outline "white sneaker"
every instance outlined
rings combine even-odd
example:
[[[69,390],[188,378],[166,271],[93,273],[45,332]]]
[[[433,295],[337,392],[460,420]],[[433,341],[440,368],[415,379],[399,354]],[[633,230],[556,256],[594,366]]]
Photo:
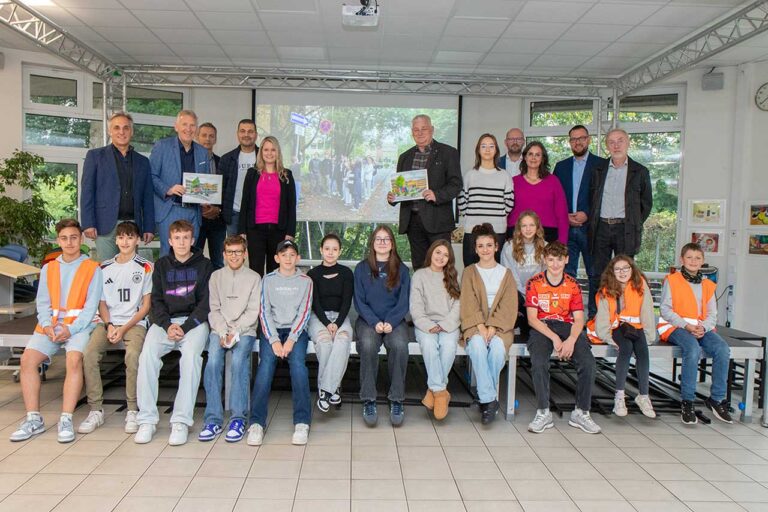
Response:
[[[568,424],[573,427],[579,428],[583,431],[590,434],[598,434],[601,432],[601,428],[594,421],[591,417],[589,411],[584,411],[576,407],[572,412]]]
[[[79,425],[78,429],[78,433],[85,434],[92,433],[95,429],[104,424],[104,416],[103,411],[97,410],[92,410],[84,421]]]
[[[169,437],[169,445],[174,446],[184,445],[187,441],[188,435],[188,426],[183,423],[177,422],[171,424],[171,433]]]
[[[138,411],[127,410],[125,420],[125,430],[124,428],[125,433],[132,434],[138,432],[139,426],[137,420]]]
[[[650,399],[648,395],[637,395],[634,400],[645,416],[649,418],[656,418],[656,414],[654,410]]]
[[[140,424],[138,428],[134,438],[134,442],[138,444],[145,444],[150,443],[156,431],[156,426],[153,424]]]
[[[58,425],[58,432],[57,439],[59,443],[68,443],[74,441],[75,437],[74,427],[73,426],[71,417],[62,415],[60,418]]]
[[[260,446],[263,442],[264,434],[264,430],[262,426],[256,423],[250,426],[248,430],[247,440],[247,444],[251,446]]]
[[[528,425],[528,431],[535,433],[541,433],[550,428],[554,427],[553,417],[549,409],[538,409],[534,418]]]
[[[619,417],[623,417],[627,416],[628,412],[625,401],[625,397],[616,395],[614,400],[614,404],[613,411],[614,414]]]
[[[306,445],[308,440],[308,435],[310,427],[308,424],[299,423],[295,425],[295,429],[294,433],[292,437],[292,445]]]

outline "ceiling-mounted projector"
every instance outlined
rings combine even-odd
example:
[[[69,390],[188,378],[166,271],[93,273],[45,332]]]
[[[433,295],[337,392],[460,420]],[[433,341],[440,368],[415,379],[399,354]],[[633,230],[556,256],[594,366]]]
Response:
[[[360,0],[362,7],[342,4],[342,24],[347,26],[364,27],[373,27],[378,25],[379,19],[379,8],[377,0]]]

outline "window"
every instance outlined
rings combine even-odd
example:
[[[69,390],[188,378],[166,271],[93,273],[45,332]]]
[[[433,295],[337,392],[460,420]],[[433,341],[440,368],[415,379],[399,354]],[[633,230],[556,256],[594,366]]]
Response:
[[[672,93],[667,94],[659,94],[627,97],[619,102],[619,123],[650,123],[676,121],[679,119],[678,105],[678,94]],[[609,119],[613,119],[613,111],[609,110]]]
[[[131,143],[136,151],[149,154],[155,142],[162,138],[173,136],[175,133],[173,126],[165,126],[141,124],[134,124],[134,134]]]
[[[69,217],[78,219],[78,165],[74,163],[68,163],[46,162],[42,167],[36,170],[35,174],[45,174],[55,177],[54,184],[40,186],[41,196],[45,202],[48,213],[56,220]],[[52,225],[50,231],[51,236],[56,237]]]
[[[47,115],[26,113],[25,118],[25,145],[62,146],[76,148],[92,148],[100,146],[102,141],[102,121],[70,117],[62,117]]]
[[[529,117],[531,126],[544,127],[561,126],[569,128],[575,124],[591,125],[593,121],[593,100],[563,100],[561,101],[533,101],[529,102],[530,115]]]
[[[546,147],[549,159],[550,171],[553,171],[555,164],[559,161],[573,156],[569,143],[567,134],[566,136],[530,136],[526,137],[526,142],[539,141]],[[593,136],[590,146],[590,151],[597,154],[597,141]]]
[[[175,117],[179,111],[183,109],[183,93],[169,90],[158,90],[133,87],[127,87],[127,110],[132,113]]]
[[[31,102],[39,104],[54,105],[65,107],[76,107],[78,104],[77,85],[77,80],[31,74],[29,77],[29,98]]]

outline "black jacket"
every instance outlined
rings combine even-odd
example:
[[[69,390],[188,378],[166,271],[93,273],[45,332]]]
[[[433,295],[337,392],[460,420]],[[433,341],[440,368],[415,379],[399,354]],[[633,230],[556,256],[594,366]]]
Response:
[[[240,145],[231,151],[223,155],[217,164],[218,172],[223,175],[222,211],[221,216],[226,224],[232,223],[233,205],[237,181],[239,163]],[[257,155],[259,149],[257,145],[255,149]]]
[[[648,169],[632,159],[628,157],[627,180],[625,190],[625,246],[628,252],[635,254],[639,251],[642,239],[643,224],[650,214],[653,205],[652,186]],[[602,160],[595,166],[590,185],[591,213],[589,220],[589,233],[590,249],[594,254],[596,233],[601,215],[602,197],[610,160]]]
[[[295,237],[296,227],[296,188],[294,179],[290,170],[286,168],[287,182],[280,180],[280,205],[278,217],[278,229],[284,230],[286,234]],[[260,175],[255,168],[250,168],[247,172],[244,182],[238,233],[245,234],[256,226],[255,221],[256,201],[257,197],[256,188]]]
[[[181,264],[175,257],[172,250],[168,255],[159,258],[155,264],[153,275],[153,287],[151,295],[150,321],[166,330],[171,324],[171,318],[186,316],[186,320],[181,327],[185,333],[203,323],[207,322],[209,311],[209,291],[208,282],[213,269],[210,260],[204,257],[201,250],[193,248],[191,257]]]
[[[219,229],[225,229],[226,227],[225,222],[221,213],[217,217],[213,219],[209,219],[201,217],[202,221],[202,225],[206,227],[208,230]],[[221,157],[215,154],[213,156],[216,169],[216,174],[223,174],[220,168]],[[223,177],[222,182],[222,203],[223,201],[223,187],[226,186],[226,177]],[[223,213],[223,207],[222,210]]]
[[[463,184],[458,151],[453,147],[433,140],[431,144],[432,151],[427,164],[428,180],[428,187],[435,193],[436,199],[435,203],[427,202],[425,206],[419,210],[419,215],[426,231],[430,233],[440,233],[453,231],[455,226],[453,200],[460,194]],[[414,146],[400,155],[397,165],[397,173],[410,170],[418,147]],[[411,214],[411,202],[405,202],[400,206],[399,227],[399,233],[407,233]]]

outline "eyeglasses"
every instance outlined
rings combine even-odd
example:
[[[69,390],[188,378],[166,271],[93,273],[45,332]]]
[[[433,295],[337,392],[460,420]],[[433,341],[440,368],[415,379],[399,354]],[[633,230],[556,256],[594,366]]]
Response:
[[[480,148],[483,149],[494,149],[497,147],[493,144],[481,144]]]
[[[504,139],[507,141],[514,142],[522,142],[525,140],[524,137],[512,137]]]
[[[232,255],[239,256],[240,256],[244,254],[244,250],[225,250],[225,254],[228,256],[234,256]]]
[[[619,274],[629,273],[631,271],[631,267],[614,267],[614,270],[613,268],[614,273]]]
[[[387,244],[391,242],[391,238],[387,237],[380,238],[378,237],[374,239],[374,242],[380,244]]]
[[[585,142],[588,140],[589,136],[582,136],[580,137],[573,137],[569,138],[569,142],[572,143],[581,142]]]

